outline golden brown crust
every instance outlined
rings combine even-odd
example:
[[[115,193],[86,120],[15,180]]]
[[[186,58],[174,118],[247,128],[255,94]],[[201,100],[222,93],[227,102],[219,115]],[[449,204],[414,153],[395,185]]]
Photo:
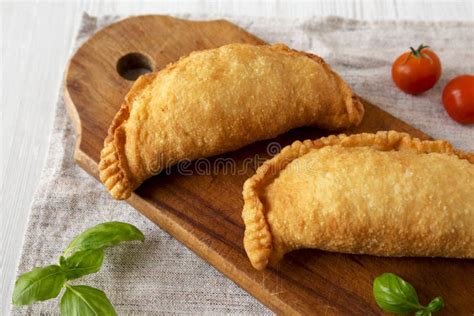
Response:
[[[133,177],[129,170],[126,156],[124,150],[126,139],[126,135],[123,126],[130,116],[131,106],[135,98],[142,90],[145,86],[152,82],[156,75],[155,73],[150,73],[142,76],[135,82],[109,127],[108,134],[104,141],[104,147],[101,152],[100,156],[99,169],[100,179],[104,184],[112,196],[116,199],[124,199],[128,198],[133,190],[137,186],[134,182]]]
[[[257,140],[271,138],[298,126],[309,125],[335,130],[358,125],[362,119],[364,111],[363,105],[344,81],[320,58],[314,55],[293,50],[281,44],[258,47],[246,44],[231,44],[220,48],[192,53],[158,72],[140,77],[132,87],[111,125],[102,150],[99,168],[101,180],[115,199],[125,199],[147,178],[161,171],[169,162],[210,156],[237,149]],[[265,63],[260,70],[269,79],[262,83],[261,77],[249,75],[246,66],[252,62],[259,66],[257,59],[248,56],[264,57]],[[271,116],[268,111],[280,113],[281,118],[270,126],[266,124]],[[293,76],[294,82],[287,93],[282,93],[286,85],[287,73]],[[244,78],[250,78],[261,84],[258,91]],[[292,111],[283,114],[289,103],[293,104]],[[268,69],[273,69],[274,62],[278,66],[275,74]],[[240,58],[240,63],[234,64],[235,57]],[[294,64],[289,65],[288,56],[295,57],[290,59]],[[301,75],[304,70],[310,75]],[[262,109],[258,111],[259,101]],[[235,85],[238,80],[244,81]],[[199,80],[192,80],[200,76]]]
[[[461,159],[465,159],[474,165],[474,154],[453,149],[452,145],[445,141],[440,140],[430,141],[422,141],[407,134],[394,131],[383,131],[375,134],[364,133],[347,136],[343,133],[337,136],[333,135],[315,140],[297,141],[286,147],[276,156],[257,169],[256,174],[245,182],[243,190],[244,206],[242,216],[245,224],[244,247],[253,266],[259,270],[265,268],[271,256],[273,248],[271,230],[267,222],[265,209],[260,194],[280,173],[292,161],[303,156],[312,150],[330,146],[339,145],[345,147],[370,147],[382,151],[390,151],[411,150],[421,153],[443,153],[456,156]]]
[[[343,128],[347,128],[347,126],[355,126],[359,125],[363,118],[364,112],[364,107],[358,96],[354,94],[352,90],[346,82],[333,71],[331,66],[325,62],[323,58],[313,54],[301,51],[294,50],[290,48],[284,44],[279,43],[271,46],[271,48],[277,51],[285,52],[290,55],[297,56],[305,56],[309,58],[318,63],[324,67],[328,73],[331,73],[338,82],[339,86],[346,98],[345,102],[346,106],[346,110],[348,114],[348,122],[340,122],[340,126],[336,127],[332,125],[323,127],[330,130],[337,130]]]

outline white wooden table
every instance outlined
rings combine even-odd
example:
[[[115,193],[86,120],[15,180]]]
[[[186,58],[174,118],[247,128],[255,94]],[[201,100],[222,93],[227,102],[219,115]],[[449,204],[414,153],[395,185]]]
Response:
[[[0,138],[1,148],[0,160],[2,164],[0,176],[1,181],[0,198],[1,203],[0,220],[0,290],[1,306],[0,315],[8,315],[15,274],[32,197],[45,160],[55,104],[56,95],[61,84],[62,76],[83,11],[95,16],[107,14],[120,15],[150,13],[162,14],[185,13],[235,15],[258,17],[304,18],[314,16],[337,15],[351,18],[373,20],[396,19],[419,20],[474,20],[473,4],[472,0],[446,1],[373,0],[361,1],[330,0],[322,1],[177,1],[122,1],[118,2],[100,1],[17,1],[5,2],[0,0],[1,26],[1,95],[0,112],[2,121]]]

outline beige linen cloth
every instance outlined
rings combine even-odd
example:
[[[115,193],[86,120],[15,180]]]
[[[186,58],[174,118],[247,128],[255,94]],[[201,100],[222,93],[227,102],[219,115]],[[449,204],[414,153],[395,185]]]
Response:
[[[107,250],[104,265],[100,271],[73,283],[90,285],[104,290],[119,314],[150,315],[168,313],[219,313],[256,314],[269,313],[268,309],[196,255],[141,215],[126,203],[113,200],[101,184],[77,166],[72,159],[75,140],[75,133],[65,111],[62,94],[58,100],[54,126],[51,135],[49,153],[33,203],[18,272],[22,273],[35,267],[55,263],[62,251],[76,234],[98,223],[115,220],[134,224],[145,233],[146,243],[127,243]],[[270,43],[283,42],[296,49],[309,51],[321,56],[351,84],[356,93],[434,137],[448,140],[463,150],[474,150],[474,126],[462,126],[449,119],[440,102],[442,88],[451,77],[466,73],[474,73],[474,23],[366,22],[333,17],[302,20],[277,20],[256,18],[224,17],[247,30]],[[408,96],[399,91],[391,81],[390,70],[392,61],[410,46],[417,46],[421,43],[429,44],[439,55],[443,65],[443,72],[440,82],[431,90],[420,96]],[[118,17],[93,17],[84,15],[76,46],[100,28],[118,19]],[[12,310],[14,314],[57,314],[59,299]],[[180,17],[194,19],[210,19],[223,17],[190,15]]]

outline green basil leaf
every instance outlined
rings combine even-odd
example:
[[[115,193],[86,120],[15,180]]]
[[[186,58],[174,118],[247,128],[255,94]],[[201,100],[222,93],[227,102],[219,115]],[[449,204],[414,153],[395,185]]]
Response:
[[[59,259],[59,264],[62,268],[66,263],[66,258],[64,256],[60,256]]]
[[[424,308],[419,302],[416,291],[410,284],[394,274],[390,273],[385,273],[375,279],[373,285],[373,292],[376,302],[380,308],[388,312],[402,314],[404,314],[417,311]]]
[[[428,304],[427,309],[431,312],[436,312],[441,311],[444,307],[444,299],[443,301],[442,297],[436,297]]]
[[[104,249],[96,249],[94,250],[88,250],[80,251],[73,253],[69,258],[60,257],[60,265],[65,273],[68,280],[75,279],[85,275],[94,273],[100,270],[104,259]]]
[[[58,296],[66,280],[66,275],[58,265],[51,265],[49,266],[35,268],[31,271],[21,275],[16,281],[12,299],[12,303],[15,305],[27,305],[37,301],[42,301],[53,298]]]
[[[61,316],[86,316],[91,315],[95,316],[99,315],[103,316],[116,315],[115,310],[103,291],[92,287],[81,285],[76,286],[66,285],[66,290],[61,300],[60,304]]]
[[[138,240],[143,241],[144,237],[143,233],[137,228],[131,224],[120,222],[108,222],[99,224],[86,230],[74,238],[65,251],[64,255],[72,251],[77,251],[99,249],[117,244],[124,241]]]
[[[422,309],[424,310],[418,310],[415,314],[415,316],[431,316],[431,312],[428,311],[428,310]]]

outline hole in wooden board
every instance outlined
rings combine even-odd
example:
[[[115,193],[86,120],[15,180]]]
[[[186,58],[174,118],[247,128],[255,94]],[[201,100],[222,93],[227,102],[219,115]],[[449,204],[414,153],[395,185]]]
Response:
[[[120,76],[127,80],[136,80],[140,76],[146,73],[154,71],[154,65],[149,57],[140,53],[134,52],[125,55],[120,58],[117,63],[116,69]]]

